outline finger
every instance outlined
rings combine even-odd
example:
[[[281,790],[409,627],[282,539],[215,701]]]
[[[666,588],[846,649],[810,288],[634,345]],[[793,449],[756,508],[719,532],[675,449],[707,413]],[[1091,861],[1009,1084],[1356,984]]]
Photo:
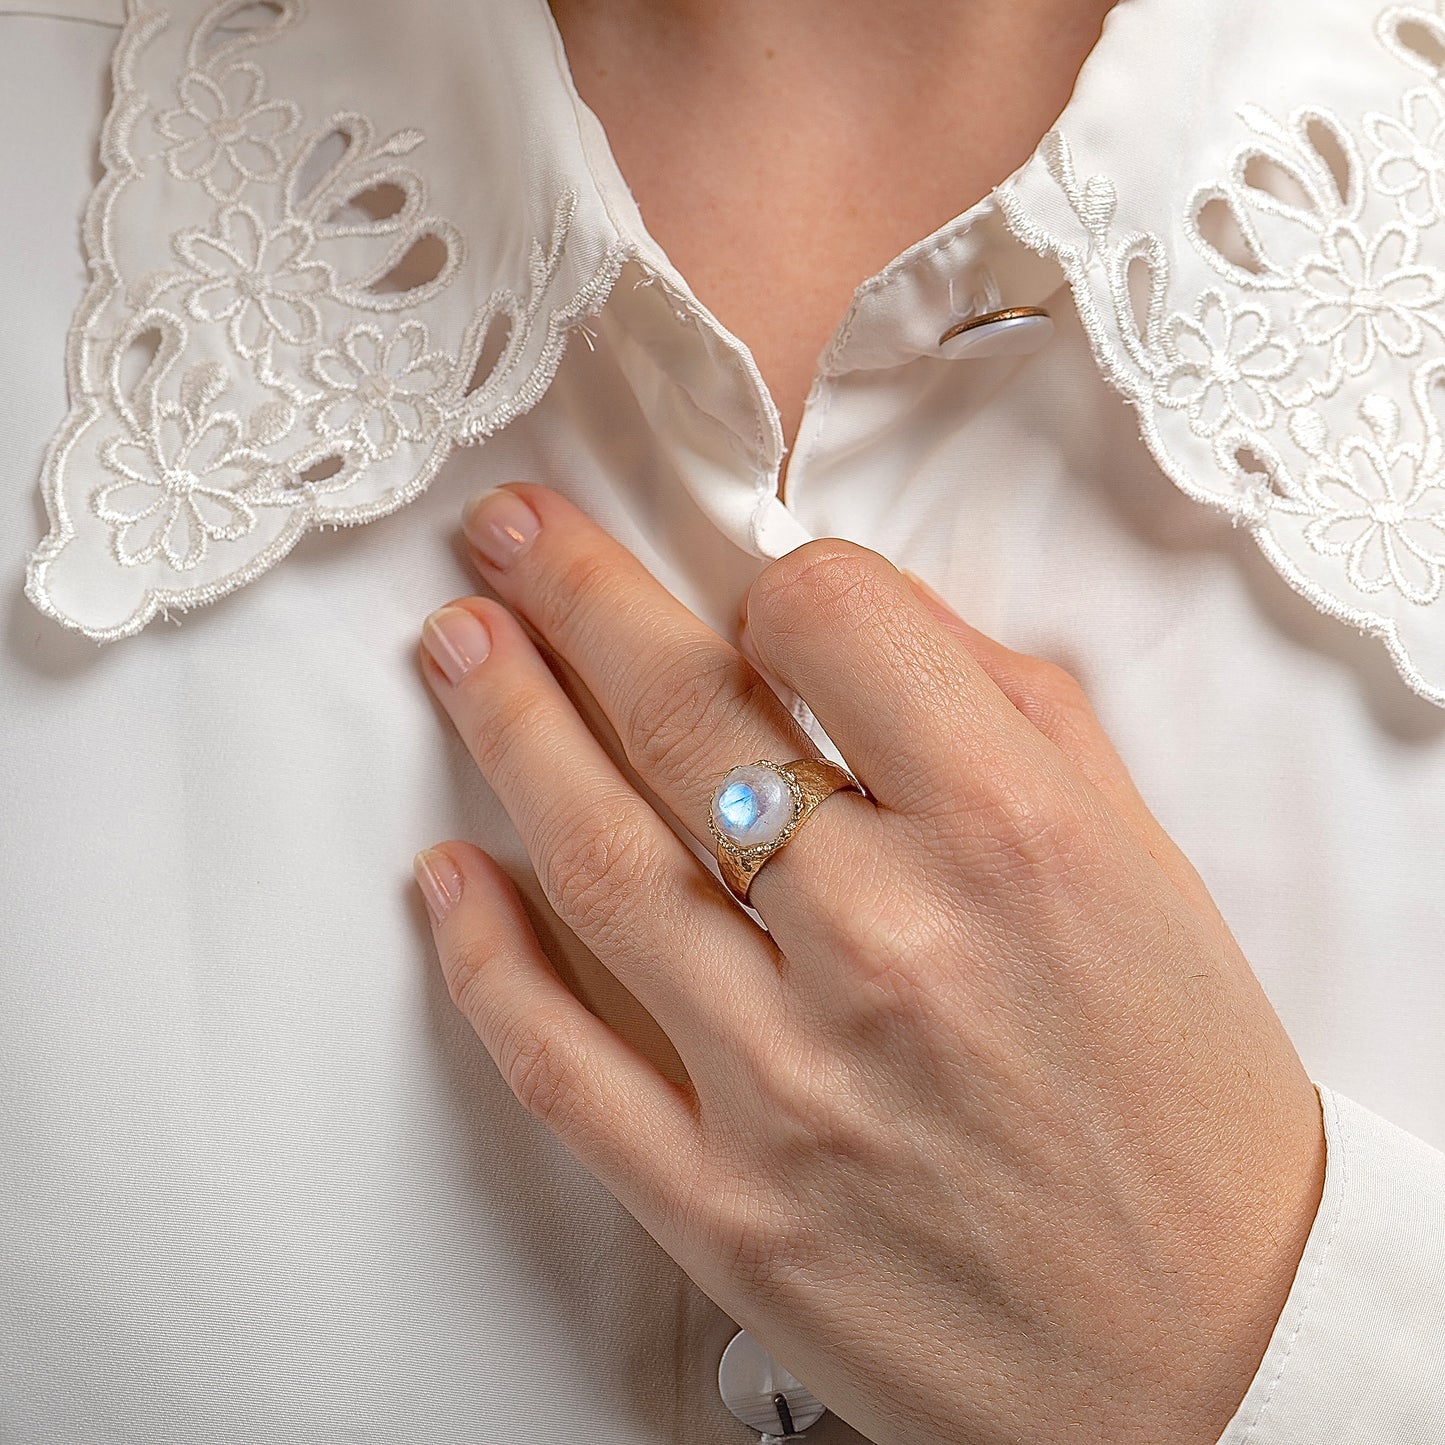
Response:
[[[515,886],[493,859],[470,844],[452,841],[418,853],[414,867],[427,907],[448,991],[492,1057],[512,1093],[647,1227],[654,1230],[669,1216],[668,1200],[676,1197],[700,1159],[701,1136],[693,1095],[667,1078],[636,1049],[582,1005],[562,981],[537,940]]]
[[[1017,812],[1021,821],[1045,786],[1066,789],[1069,778],[1056,751],[1021,716],[974,658],[962,650],[888,560],[872,550],[839,538],[813,539],[769,565],[754,580],[746,597],[751,643],[770,672],[805,701],[833,742],[881,804],[904,814],[976,815],[982,820]]]
[[[743,597],[744,606],[739,618],[738,639],[738,649],[754,669],[785,702],[789,701],[789,691],[781,681],[775,677],[758,655],[751,639],[746,622],[746,596]]]
[[[424,674],[518,832],[553,910],[653,1016],[700,1087],[719,1059],[734,1060],[782,1001],[775,945],[734,903],[721,885],[625,779],[577,712],[514,616],[496,602],[468,597],[436,610],[422,626]]]
[[[1018,711],[1068,757],[1069,761],[1122,811],[1131,815],[1147,808],[1116,751],[1098,723],[1077,681],[1057,664],[1009,648],[966,622],[921,578],[904,568],[902,574],[952,637],[969,652]]]
[[[712,849],[708,818],[712,791],[727,770],[760,758],[785,761],[821,755],[769,685],[732,646],[670,594],[630,552],[555,491],[527,483],[510,483],[479,498],[467,509],[463,524],[480,572],[570,665],[599,704],[641,779],[693,837]],[[751,896],[759,913],[773,925],[768,901],[811,896],[827,860],[834,857],[843,838],[864,849],[878,846],[859,834],[875,816],[872,806],[854,792],[845,803],[831,799],[761,871]],[[847,811],[847,828],[839,834],[834,815]]]
[[[903,568],[903,574],[926,605],[961,646],[965,647],[1017,710],[1056,747],[1115,808],[1190,904],[1207,917],[1223,922],[1216,905],[1196,869],[1155,818],[1098,717],[1082,685],[1072,673],[1054,662],[1011,649],[971,625],[917,574]]]

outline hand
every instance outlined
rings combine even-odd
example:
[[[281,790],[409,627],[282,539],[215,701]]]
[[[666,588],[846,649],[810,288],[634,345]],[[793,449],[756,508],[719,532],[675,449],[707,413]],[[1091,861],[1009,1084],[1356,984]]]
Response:
[[[459,840],[429,853],[421,876],[449,989],[515,1092],[699,1285],[839,1415],[880,1445],[1213,1445],[1243,1398],[1281,1312],[1322,1194],[1325,1145],[1318,1094],[1197,873],[1152,817],[1074,679],[1052,664],[1005,649],[916,588],[882,556],[841,539],[817,539],[763,568],[747,594],[748,635],[762,667],[805,699],[867,791],[834,793],[757,875],[750,894],[763,930],[619,770],[562,690],[514,610],[570,665],[597,701],[646,787],[705,849],[711,789],[736,763],[818,755],[762,675],[577,509],[548,488],[519,483],[497,490],[467,517],[474,559],[499,601],[462,598],[424,626],[423,672],[517,827],[551,906],[666,1031],[688,1075],[673,1081],[575,999],[544,955],[511,882],[489,856]]]

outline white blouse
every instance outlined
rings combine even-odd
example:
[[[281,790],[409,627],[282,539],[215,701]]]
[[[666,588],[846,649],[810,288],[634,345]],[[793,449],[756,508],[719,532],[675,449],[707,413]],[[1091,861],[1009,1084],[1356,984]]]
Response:
[[[722,634],[765,562],[815,535],[850,537],[919,572],[981,630],[1076,672],[1158,818],[1202,873],[1322,1091],[1328,1150],[1325,1196],[1274,1340],[1220,1445],[1413,1445],[1445,1439],[1445,893],[1438,876],[1445,803],[1445,82],[1445,21],[1434,7],[1369,0],[1119,0],[1055,130],[1000,188],[863,282],[822,357],[792,455],[750,351],[706,310],[648,233],[596,118],[578,98],[545,0],[0,0],[0,185],[7,221],[0,281],[0,578],[8,578],[0,645],[0,1440],[17,1445],[559,1441],[590,1445],[743,1445],[757,1438],[719,1396],[718,1359],[737,1328],[513,1097],[446,995],[409,865],[417,847],[471,836],[517,876],[551,951],[586,1003],[641,1041],[656,1027],[549,912],[513,829],[420,681],[414,646],[427,611],[478,586],[455,544],[461,503],[484,484],[525,477],[565,491]],[[1053,334],[976,331],[939,343],[962,320],[1016,305],[1047,308]],[[806,1432],[821,1445],[862,1439],[829,1413]]]

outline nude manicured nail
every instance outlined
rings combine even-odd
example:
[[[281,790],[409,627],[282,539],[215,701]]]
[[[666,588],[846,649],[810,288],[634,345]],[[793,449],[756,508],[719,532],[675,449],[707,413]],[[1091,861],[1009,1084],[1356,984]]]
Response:
[[[460,899],[462,888],[462,874],[448,855],[438,849],[424,849],[415,855],[413,865],[414,873],[433,921],[438,924],[444,921]]]
[[[517,494],[503,487],[497,487],[476,497],[463,510],[463,529],[470,542],[493,566],[504,571],[531,543],[540,529],[540,520],[534,510]]]
[[[745,618],[740,625],[739,634],[739,650],[748,661],[759,671],[763,671],[763,666],[753,644],[750,629]]]
[[[431,657],[454,687],[471,670],[488,656],[491,645],[490,636],[484,624],[468,609],[445,605],[428,616],[422,626],[422,642]]]

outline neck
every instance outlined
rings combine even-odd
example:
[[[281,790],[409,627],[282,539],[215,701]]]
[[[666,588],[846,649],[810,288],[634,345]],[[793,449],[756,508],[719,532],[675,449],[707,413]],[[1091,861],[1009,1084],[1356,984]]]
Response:
[[[845,130],[866,153],[872,136],[896,133],[900,123],[957,136],[963,121],[970,145],[986,147],[1009,169],[1024,160],[1066,103],[1078,74],[1115,0],[840,0],[563,0],[549,0],[584,94],[601,93],[643,75],[653,105],[754,117],[764,129],[788,116],[797,123],[800,97],[815,110],[816,124]],[[936,163],[951,163],[954,157],[938,154]]]

